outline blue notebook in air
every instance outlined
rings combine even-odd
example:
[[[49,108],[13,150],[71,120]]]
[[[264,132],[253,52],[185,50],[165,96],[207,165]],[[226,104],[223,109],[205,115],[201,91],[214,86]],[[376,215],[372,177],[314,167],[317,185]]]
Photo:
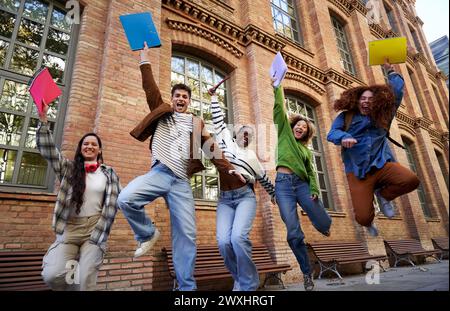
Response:
[[[140,50],[144,48],[144,41],[146,41],[149,48],[154,47],[161,47],[161,42],[152,19],[151,13],[145,12],[146,13],[141,13],[125,15],[121,15],[120,20],[124,29],[126,35],[131,48],[133,51]]]

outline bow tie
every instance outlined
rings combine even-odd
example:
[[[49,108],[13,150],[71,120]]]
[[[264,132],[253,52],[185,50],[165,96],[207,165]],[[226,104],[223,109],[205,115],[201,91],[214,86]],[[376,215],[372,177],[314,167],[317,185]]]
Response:
[[[85,169],[86,173],[94,173],[97,169],[99,167],[99,163],[94,163],[90,164],[85,164]]]

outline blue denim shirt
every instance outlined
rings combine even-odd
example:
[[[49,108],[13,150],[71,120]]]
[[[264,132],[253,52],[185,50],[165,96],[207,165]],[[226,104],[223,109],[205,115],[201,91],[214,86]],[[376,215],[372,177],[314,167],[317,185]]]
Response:
[[[385,129],[377,127],[370,117],[362,115],[358,112],[353,116],[348,132],[344,131],[345,113],[341,112],[335,119],[327,136],[327,140],[337,145],[341,145],[342,139],[353,138],[358,142],[351,148],[342,148],[341,153],[345,168],[345,173],[352,173],[359,179],[363,179],[372,168],[382,168],[386,162],[395,162],[395,159],[390,149],[386,136],[387,132]],[[402,77],[397,73],[393,72],[388,75],[388,80],[393,90],[395,97],[395,109],[392,118],[394,117],[403,97],[404,82]]]

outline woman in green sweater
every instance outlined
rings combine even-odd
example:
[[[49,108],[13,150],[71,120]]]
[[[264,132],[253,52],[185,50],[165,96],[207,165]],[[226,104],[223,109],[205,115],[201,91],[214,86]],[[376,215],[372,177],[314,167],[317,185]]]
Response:
[[[311,270],[306,246],[304,242],[304,234],[301,229],[297,208],[297,202],[307,214],[315,228],[325,236],[329,236],[329,231],[331,224],[331,220],[318,196],[319,192],[312,160],[312,153],[307,146],[314,134],[314,126],[308,119],[300,115],[292,115],[289,121],[285,108],[283,89],[281,85],[274,88],[275,100],[273,114],[274,122],[277,127],[278,136],[275,189],[276,199],[282,219],[287,227],[287,240],[299,264],[304,277],[304,286],[307,291],[313,290],[314,286],[311,274]]]

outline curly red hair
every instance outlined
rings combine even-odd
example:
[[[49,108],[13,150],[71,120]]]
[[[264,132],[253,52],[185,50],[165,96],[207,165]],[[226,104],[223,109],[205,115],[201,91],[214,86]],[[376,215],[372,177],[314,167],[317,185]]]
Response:
[[[371,110],[369,115],[375,122],[378,127],[387,128],[392,118],[393,112],[395,108],[395,96],[390,86],[386,85],[375,85],[371,86],[365,86],[355,87],[344,91],[339,99],[335,101],[333,108],[337,111],[345,110],[358,112],[359,108],[358,106],[361,95],[368,90],[373,93],[373,100],[371,104]]]

